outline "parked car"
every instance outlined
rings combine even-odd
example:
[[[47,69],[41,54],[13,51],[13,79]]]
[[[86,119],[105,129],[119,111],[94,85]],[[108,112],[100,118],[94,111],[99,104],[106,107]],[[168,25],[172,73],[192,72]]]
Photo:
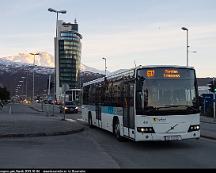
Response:
[[[65,113],[78,113],[79,108],[74,102],[70,101],[66,101],[65,104],[61,105],[60,108],[60,113],[63,113],[65,110]]]
[[[44,105],[45,104],[48,104],[48,100],[43,100]]]

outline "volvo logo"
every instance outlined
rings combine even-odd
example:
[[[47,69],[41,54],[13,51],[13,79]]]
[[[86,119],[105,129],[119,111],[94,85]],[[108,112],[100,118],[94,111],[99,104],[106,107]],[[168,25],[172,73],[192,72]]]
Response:
[[[178,127],[178,124],[175,125],[170,127],[170,129],[165,133],[169,133],[172,129],[173,131],[177,125]]]

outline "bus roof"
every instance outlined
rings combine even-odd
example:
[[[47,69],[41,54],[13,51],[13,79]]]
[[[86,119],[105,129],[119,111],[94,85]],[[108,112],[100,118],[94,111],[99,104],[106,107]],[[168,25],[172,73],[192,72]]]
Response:
[[[183,68],[190,69],[194,69],[194,67],[185,66],[171,65],[153,65],[143,66],[141,65],[137,67],[138,69],[141,68]]]
[[[124,75],[128,75],[134,72],[134,70],[146,68],[181,68],[190,69],[194,69],[194,67],[183,66],[171,65],[149,65],[145,66],[139,65],[141,66],[137,66],[136,68],[127,69],[120,72],[109,75],[105,78],[110,79],[112,79],[116,77]],[[99,78],[89,82],[84,83],[83,86],[87,86],[91,84],[98,83],[104,81],[104,79],[105,77],[101,78]]]

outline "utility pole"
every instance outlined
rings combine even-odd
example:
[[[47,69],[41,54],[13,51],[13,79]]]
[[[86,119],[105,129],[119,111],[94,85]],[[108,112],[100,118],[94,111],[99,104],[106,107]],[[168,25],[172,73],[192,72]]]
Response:
[[[183,30],[187,32],[186,38],[187,36],[186,46],[187,50],[186,48],[187,53],[186,51],[187,55],[187,59],[186,64],[188,68],[189,62],[189,57],[188,59],[189,53],[189,49],[190,45],[189,47],[188,34],[188,28],[182,27],[182,31]]]
[[[51,82],[51,74],[49,75],[48,86],[48,98],[50,96],[50,92]]]
[[[214,90],[213,95],[213,116],[215,121],[216,119],[215,110],[216,112],[215,108],[216,98],[215,96],[216,94]],[[213,76],[213,88],[215,85],[215,78]]]
[[[29,53],[34,56],[33,67],[33,89],[32,93],[33,91],[32,96],[32,102],[34,102],[34,88],[35,90],[34,86],[35,88],[34,84],[35,86],[34,81],[35,83],[34,78],[35,64],[35,56],[40,54],[38,53]]]
[[[57,59],[58,55],[57,57],[58,42],[58,22],[59,14],[65,14],[68,12],[65,10],[56,10],[52,8],[47,9],[49,10],[47,11],[56,13],[56,31],[55,38],[56,36],[55,41],[55,52],[54,63],[55,61],[54,66],[55,64],[54,73],[54,86],[53,99],[54,97],[53,102],[54,100],[53,105],[53,117],[54,115],[54,109],[55,101],[57,100],[56,95],[57,86],[56,85],[57,81],[56,76],[56,63]]]
[[[106,65],[107,61],[106,63],[106,58],[102,58],[104,61],[105,59],[105,78],[107,75],[107,63]]]

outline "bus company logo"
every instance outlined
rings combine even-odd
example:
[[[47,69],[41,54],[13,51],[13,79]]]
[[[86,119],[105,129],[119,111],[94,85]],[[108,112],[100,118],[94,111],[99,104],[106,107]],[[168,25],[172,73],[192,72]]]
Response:
[[[155,122],[159,122],[166,121],[166,118],[155,118],[157,117],[153,118],[154,123]]]

